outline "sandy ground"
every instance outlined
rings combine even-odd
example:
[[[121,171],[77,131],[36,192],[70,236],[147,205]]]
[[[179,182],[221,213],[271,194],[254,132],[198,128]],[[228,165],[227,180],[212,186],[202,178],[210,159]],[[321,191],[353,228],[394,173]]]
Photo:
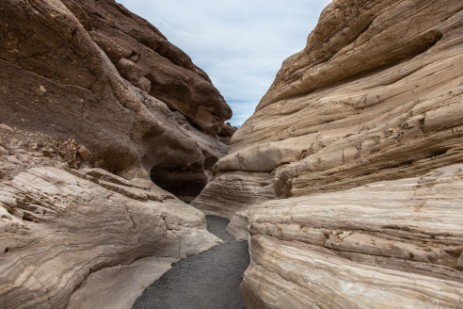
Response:
[[[207,216],[208,230],[222,239],[224,243],[214,247],[209,250],[182,260],[176,263],[171,270],[165,273],[162,277],[147,288],[134,304],[133,309],[151,309],[155,308],[164,309],[239,309],[244,308],[239,289],[239,285],[242,280],[243,274],[249,263],[248,247],[246,241],[236,241],[226,231],[227,219],[211,216]]]

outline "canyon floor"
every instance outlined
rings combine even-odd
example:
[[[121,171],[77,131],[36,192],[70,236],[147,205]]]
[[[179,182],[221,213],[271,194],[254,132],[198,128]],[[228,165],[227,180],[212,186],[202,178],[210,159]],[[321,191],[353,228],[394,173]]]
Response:
[[[172,269],[166,273],[144,291],[142,296],[135,303],[132,309],[149,309],[160,308],[164,309],[185,308],[197,309],[218,308],[226,308],[235,309],[244,307],[239,288],[245,270],[249,264],[248,246],[246,241],[237,241],[225,231],[229,221],[226,219],[214,216],[207,216],[208,231],[222,239],[223,243],[199,254],[184,259],[174,264]]]

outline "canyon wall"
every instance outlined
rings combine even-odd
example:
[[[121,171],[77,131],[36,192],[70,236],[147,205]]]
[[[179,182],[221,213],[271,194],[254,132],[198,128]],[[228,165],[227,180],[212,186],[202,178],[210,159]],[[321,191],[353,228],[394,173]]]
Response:
[[[23,0],[5,0],[0,3],[0,188],[0,308],[129,308],[145,287],[170,268],[173,261],[207,249],[219,242],[218,238],[207,232],[204,214],[179,200],[174,194],[187,201],[199,193],[211,175],[211,167],[228,149],[226,142],[234,130],[223,122],[231,116],[231,110],[205,73],[193,64],[188,56],[172,44],[154,27],[112,0],[53,0],[45,1]]]
[[[205,73],[193,64],[190,58],[166,39],[156,28],[112,0],[98,1],[85,0],[71,1],[8,1],[2,1],[0,9],[2,43],[0,47],[0,77],[2,84],[0,91],[0,122],[23,129],[41,132],[61,140],[72,138],[91,151],[94,164],[121,175],[136,176],[149,173],[160,186],[179,195],[196,196],[205,185],[212,165],[228,151],[222,140],[230,136],[230,127],[223,122],[231,117],[231,110]]]
[[[463,306],[463,233],[462,176],[463,146],[463,2],[459,0],[440,1],[396,0],[334,0],[323,12],[304,49],[285,61],[274,82],[251,116],[232,138],[229,154],[218,161],[213,169],[214,177],[193,204],[205,212],[229,217],[232,221],[228,229],[234,236],[250,240],[252,261],[242,284],[242,293],[248,308],[382,308],[398,301],[401,307],[438,308],[457,308]]]

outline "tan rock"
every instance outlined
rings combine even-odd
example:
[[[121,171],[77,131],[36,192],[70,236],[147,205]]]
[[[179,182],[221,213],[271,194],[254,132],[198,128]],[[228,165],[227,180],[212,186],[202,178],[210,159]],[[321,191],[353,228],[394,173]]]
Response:
[[[87,161],[91,158],[91,152],[84,146],[82,145],[81,144],[77,150],[78,155],[79,154],[82,159],[82,160]]]
[[[458,266],[459,257],[463,251],[463,207],[460,193],[463,187],[463,165],[459,164],[435,170],[421,177],[374,183],[349,190],[267,202],[248,210],[249,228],[252,239],[251,247],[254,264],[248,269],[242,289],[250,309],[260,303],[269,304],[275,301],[273,291],[278,290],[278,308],[284,307],[286,300],[289,308],[326,306],[330,307],[381,308],[393,301],[398,301],[404,306],[435,308],[455,308],[463,305],[463,273]]]
[[[124,309],[131,308],[137,298],[142,294],[143,290],[160,277],[171,268],[172,263],[178,260],[171,258],[147,257],[136,261],[128,265],[120,265],[112,267],[108,267],[90,274],[86,280],[72,296],[66,308],[71,309],[105,308],[118,309]]]
[[[323,11],[317,26],[309,37],[305,49],[285,61],[273,84],[250,119],[233,135],[229,154],[214,165],[215,177],[193,203],[199,209],[229,217],[232,222],[227,229],[239,238],[250,238],[252,263],[244,277],[242,292],[247,308],[382,308],[397,304],[403,307],[438,308],[462,308],[463,282],[460,257],[463,249],[461,194],[463,123],[462,105],[463,99],[463,1],[397,1],[336,0]]]
[[[0,123],[0,129],[6,131],[10,132],[14,132],[14,129],[7,125],[3,123]]]
[[[2,146],[0,146],[0,155],[7,155],[10,153]]]
[[[121,275],[138,276],[147,266],[134,261],[147,257],[161,257],[177,259],[202,251],[220,241],[205,229],[205,219],[202,213],[176,199],[154,185],[144,189],[140,181],[131,182],[98,170],[70,173],[58,168],[35,168],[19,174],[11,180],[0,185],[0,302],[4,308],[64,308],[77,288],[81,287],[73,299],[85,298],[85,303],[94,309],[103,303],[123,299],[128,308],[149,282],[154,280],[170,267],[160,260],[159,271],[154,271],[151,277],[146,275],[134,281],[130,288],[122,288]],[[116,270],[108,270],[86,278],[91,273],[122,264],[129,265]],[[101,294],[96,287],[114,287],[114,294]],[[105,285],[94,276],[104,276]],[[143,191],[146,198],[132,198],[140,195]],[[107,183],[112,185],[102,185],[103,174]],[[73,309],[79,304],[71,302]]]

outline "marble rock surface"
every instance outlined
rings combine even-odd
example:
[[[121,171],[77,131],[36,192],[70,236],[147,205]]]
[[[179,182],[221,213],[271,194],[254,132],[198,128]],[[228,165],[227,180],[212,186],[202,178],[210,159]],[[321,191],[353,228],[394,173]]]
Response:
[[[265,202],[249,209],[241,215],[247,217],[252,253],[252,264],[248,269],[241,287],[248,308],[459,308],[463,306],[463,229],[463,163],[437,169],[418,177],[372,183],[352,189]]]
[[[248,308],[384,308],[399,303],[401,308],[458,308],[462,306],[463,292],[461,262],[463,258],[461,167],[463,160],[463,3],[459,0],[335,0],[323,11],[317,26],[309,36],[305,48],[284,62],[273,84],[252,115],[232,138],[229,154],[219,160],[213,168],[214,178],[192,204],[206,212],[231,218],[228,230],[238,237],[250,240],[252,264],[244,278],[242,290]]]
[[[182,202],[169,193],[154,185],[150,180],[134,179],[130,181],[100,169],[86,169],[76,170],[65,167],[36,167],[24,171],[0,184],[0,308],[65,308],[72,297],[69,308],[108,308],[109,303],[122,299],[121,308],[129,308],[145,287],[170,268],[171,261],[208,249],[220,240],[206,231],[204,214]],[[138,278],[124,282],[124,278]]]

